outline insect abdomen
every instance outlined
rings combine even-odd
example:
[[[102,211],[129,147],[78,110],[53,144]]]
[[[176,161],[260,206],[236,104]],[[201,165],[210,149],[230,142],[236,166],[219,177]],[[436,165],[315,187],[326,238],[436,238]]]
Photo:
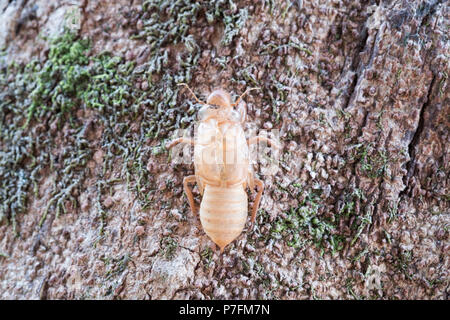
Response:
[[[240,235],[245,225],[247,217],[247,195],[242,185],[227,187],[218,187],[206,185],[202,200],[200,207],[200,219],[204,230],[209,237],[220,247],[221,251],[231,242]]]

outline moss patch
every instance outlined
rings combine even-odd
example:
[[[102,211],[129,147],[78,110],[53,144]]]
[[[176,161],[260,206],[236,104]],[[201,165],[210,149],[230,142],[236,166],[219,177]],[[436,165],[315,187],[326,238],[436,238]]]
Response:
[[[283,239],[288,246],[295,248],[302,248],[306,243],[311,242],[315,244],[318,248],[325,249],[330,249],[333,253],[343,249],[344,237],[338,231],[336,223],[330,219],[326,218],[319,214],[320,200],[317,194],[310,190],[305,198],[298,207],[292,209],[276,219],[272,225],[270,232],[271,236],[277,239]]]

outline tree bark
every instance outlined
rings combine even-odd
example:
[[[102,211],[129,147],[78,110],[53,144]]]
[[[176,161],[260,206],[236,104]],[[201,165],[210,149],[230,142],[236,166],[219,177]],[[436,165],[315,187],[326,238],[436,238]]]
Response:
[[[82,298],[123,299],[308,299],[312,298],[449,299],[449,132],[450,98],[448,86],[450,43],[448,38],[449,8],[447,0],[395,1],[241,1],[231,2],[201,1],[115,1],[35,2],[25,0],[1,3],[0,45],[2,49],[1,164],[3,214],[0,218],[0,298],[78,299]],[[183,177],[194,173],[192,164],[174,164],[164,146],[177,128],[194,128],[198,106],[188,92],[176,86],[185,81],[202,101],[217,86],[229,91],[234,99],[250,87],[262,88],[245,96],[248,115],[245,129],[278,129],[282,147],[279,169],[275,175],[263,175],[260,162],[254,168],[266,185],[254,227],[249,224],[242,234],[220,255],[202,229],[199,218],[191,214],[182,190]],[[76,66],[90,73],[71,90],[61,84],[69,71],[53,58],[57,54],[51,40],[65,33],[67,24],[76,35],[72,41],[90,39],[90,46]],[[61,86],[60,96],[66,98],[71,111],[63,112],[57,99],[43,98],[31,112],[38,82],[55,89],[54,83],[24,66],[35,58],[43,69],[47,60],[58,65],[56,80]],[[120,59],[109,68],[99,62],[105,50]],[[99,96],[83,96],[79,93],[100,92]],[[116,98],[107,100],[102,91]],[[92,106],[94,101],[104,107]]]

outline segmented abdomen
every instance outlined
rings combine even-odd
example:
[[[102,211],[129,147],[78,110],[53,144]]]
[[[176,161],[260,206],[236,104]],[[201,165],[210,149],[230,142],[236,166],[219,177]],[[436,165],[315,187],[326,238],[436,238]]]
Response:
[[[220,247],[221,251],[231,242],[240,235],[245,225],[247,217],[247,195],[242,185],[227,187],[218,187],[206,185],[202,200],[200,207],[200,219],[204,230],[209,237]]]

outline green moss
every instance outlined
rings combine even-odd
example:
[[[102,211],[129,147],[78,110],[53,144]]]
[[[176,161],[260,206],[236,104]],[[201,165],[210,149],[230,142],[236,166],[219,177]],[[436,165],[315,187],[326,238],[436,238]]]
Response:
[[[347,293],[351,295],[354,299],[359,300],[363,297],[359,297],[361,296],[356,295],[353,289],[354,284],[355,280],[351,278],[348,278],[346,281],[346,285]]]
[[[1,143],[4,147],[1,152],[0,177],[2,183],[0,220],[6,217],[13,227],[14,232],[19,235],[16,223],[16,216],[25,211],[30,191],[37,197],[39,179],[45,168],[49,168],[55,177],[51,198],[47,204],[39,224],[42,225],[50,209],[55,209],[56,216],[67,211],[66,207],[69,203],[76,209],[77,203],[73,195],[84,177],[84,167],[90,157],[89,143],[85,136],[86,127],[75,118],[73,111],[81,105],[91,76],[87,54],[89,47],[88,41],[81,39],[74,33],[67,29],[60,36],[50,41],[48,60],[42,62],[34,60],[26,65],[11,63],[2,69],[0,85],[4,90],[0,113],[1,132]],[[55,144],[54,131],[63,127],[67,120],[69,125],[66,130],[73,138],[63,146]],[[46,125],[57,126],[50,132],[44,129]]]
[[[331,249],[332,253],[339,251],[343,248],[344,237],[337,233],[336,226],[334,222],[319,215],[319,210],[320,206],[318,195],[310,190],[305,198],[297,208],[293,208],[288,212],[286,212],[284,218],[278,217],[272,225],[271,234],[274,239],[284,239],[287,245],[294,248],[301,248],[308,242],[314,243],[318,248],[323,249],[326,247]]]
[[[200,23],[222,24],[224,31],[223,45],[230,44],[244,24],[248,16],[246,8],[239,9],[232,1],[153,1],[144,2],[142,16],[144,28],[133,36],[146,41],[151,52],[148,61],[136,68],[135,62],[127,62],[122,58],[107,52],[94,55],[90,51],[90,41],[67,29],[59,36],[50,40],[48,58],[43,61],[34,60],[24,66],[14,62],[1,66],[0,77],[1,98],[0,103],[0,185],[0,222],[10,223],[16,235],[20,234],[17,224],[17,216],[25,212],[31,195],[38,196],[38,185],[46,178],[50,179],[49,199],[39,221],[40,227],[44,224],[49,214],[59,215],[79,207],[77,195],[82,191],[82,185],[90,172],[86,165],[91,159],[95,149],[101,148],[104,154],[102,171],[96,173],[97,189],[97,209],[99,213],[100,240],[107,225],[109,209],[103,207],[102,200],[111,193],[113,182],[126,181],[129,190],[134,192],[143,209],[150,207],[155,190],[153,176],[146,168],[149,158],[165,150],[149,142],[158,139],[161,146],[174,129],[185,128],[192,125],[198,106],[190,101],[179,97],[178,83],[191,81],[202,51],[199,39],[194,36],[193,29]],[[79,118],[76,112],[81,109],[95,109],[91,125]],[[102,129],[101,141],[93,141],[89,131]],[[181,45],[181,51],[176,57],[170,56],[169,46]],[[138,89],[141,82],[146,82],[147,90]]]
[[[245,24],[248,18],[248,10],[245,8],[240,9],[238,13],[234,15],[223,15],[223,21],[225,25],[224,34],[222,40],[222,45],[226,46],[230,45],[233,39],[239,32]]]
[[[257,65],[251,65],[243,69],[237,70],[235,77],[231,80],[237,83],[246,83],[246,88],[257,87],[262,90],[263,96],[264,105],[270,105],[272,113],[271,117],[273,122],[278,123],[281,117],[281,108],[286,105],[288,100],[288,96],[290,91],[290,87],[286,84],[279,81],[279,80],[272,76],[270,80],[264,82],[264,86],[259,82],[254,75],[258,72]]]
[[[36,171],[38,167],[38,163],[32,161],[31,153],[36,145],[35,141],[29,137],[24,135],[23,131],[19,126],[14,130],[8,126],[4,125],[1,131],[1,143],[2,147],[0,151],[0,222],[7,220],[12,225],[13,231],[16,235],[18,234],[17,227],[17,216],[25,211],[27,203],[27,197],[28,191],[33,187],[36,182]],[[5,120],[6,106],[1,110],[3,123]]]
[[[362,190],[361,190],[357,188],[350,192],[345,194],[343,206],[340,208],[339,213],[337,216],[338,223],[340,219],[346,219],[357,214],[357,212],[355,212],[356,203],[366,199],[366,198]]]
[[[355,234],[351,242],[350,241],[350,246],[354,245],[361,235],[364,229],[372,223],[372,213],[371,209],[367,209],[366,214],[363,216],[357,216],[354,222],[351,227],[352,229],[356,230]]]
[[[213,256],[213,252],[211,248],[208,247],[203,250],[202,249],[201,255],[203,263],[206,267],[208,269],[211,264]]]
[[[368,254],[369,252],[368,248],[364,248],[364,250],[362,250],[351,260],[354,261],[358,261],[364,256]]]
[[[388,210],[389,214],[388,223],[390,223],[397,218],[398,212],[398,202],[390,202],[389,205]]]
[[[412,279],[412,274],[409,269],[413,259],[413,252],[409,250],[400,250],[398,257],[396,257],[396,261],[395,264],[396,268],[398,271],[403,273],[408,279]]]
[[[169,260],[173,259],[173,258],[178,247],[179,246],[175,239],[171,237],[166,237],[161,240],[161,246],[164,257]]]
[[[86,54],[89,49],[89,44],[87,40],[78,38],[76,34],[67,28],[64,33],[51,41],[48,59],[44,64],[35,61],[30,63],[25,70],[31,77],[31,81],[33,89],[30,94],[31,99],[31,103],[28,109],[27,125],[34,116],[41,118],[44,112],[63,113],[70,111],[76,106],[84,92],[86,85],[90,75],[87,66],[89,60]]]
[[[390,160],[385,150],[375,150],[370,142],[369,144],[362,144],[358,145],[352,158],[356,158],[359,162],[361,170],[367,177],[372,178],[378,178],[384,176],[389,165]]]
[[[44,62],[33,61],[25,66],[12,63],[1,70],[0,85],[3,89],[3,97],[0,110],[1,140],[2,148],[0,155],[0,176],[2,187],[1,194],[0,221],[6,220],[12,224],[15,233],[19,235],[16,224],[16,215],[25,212],[30,191],[37,195],[39,181],[45,169],[53,173],[54,181],[49,199],[38,225],[43,226],[49,212],[55,212],[56,216],[67,211],[67,204],[76,209],[77,201],[74,195],[86,176],[87,170],[86,165],[92,154],[92,142],[88,141],[89,124],[76,117],[76,110],[90,108],[97,110],[99,119],[95,122],[102,124],[106,127],[102,143],[107,152],[103,174],[99,175],[98,201],[108,185],[103,178],[112,171],[113,161],[119,156],[124,156],[127,161],[131,155],[139,159],[138,166],[123,162],[124,175],[132,176],[137,166],[139,173],[139,181],[143,180],[142,166],[145,160],[138,152],[137,145],[142,145],[142,137],[136,144],[127,133],[130,124],[136,117],[138,110],[137,103],[140,91],[134,89],[137,76],[134,72],[134,62],[124,62],[121,57],[114,56],[106,52],[95,56],[88,56],[88,40],[80,39],[67,28],[64,33],[51,41],[48,60]],[[106,212],[98,202],[99,210],[101,216],[100,233],[102,233],[106,222]],[[59,131],[64,127],[66,131],[59,143],[55,143],[55,131]],[[48,132],[44,126],[55,126],[52,132]],[[41,124],[45,130],[36,130]],[[116,131],[118,125],[122,132]]]
[[[105,281],[107,281],[115,277],[116,277],[125,271],[127,267],[129,262],[133,259],[127,254],[125,254],[119,258],[105,258],[104,263],[105,261],[105,265],[109,266],[109,267],[105,274]]]
[[[173,2],[161,0],[151,0],[144,3],[143,8],[149,18],[142,17],[144,28],[137,33],[134,38],[145,40],[149,45],[150,57],[141,76],[148,81],[150,88],[139,99],[140,104],[152,109],[152,116],[148,118],[146,133],[149,138],[165,138],[169,132],[175,129],[188,127],[193,121],[198,106],[189,101],[184,100],[180,103],[178,98],[180,88],[176,85],[181,82],[187,83],[191,81],[201,55],[200,40],[191,34],[193,29],[204,21],[208,23],[223,24],[225,29],[222,41],[223,45],[229,45],[247,19],[247,12],[245,8],[239,10],[238,14],[231,14],[238,9],[232,1],[190,1],[186,0]],[[176,73],[168,73],[166,69],[170,63],[168,46],[181,43],[183,50],[176,56]]]
[[[77,201],[74,195],[80,187],[86,175],[87,170],[86,165],[92,156],[91,143],[88,139],[89,124],[76,117],[76,110],[83,108],[95,108],[103,117],[99,120],[109,127],[114,126],[120,116],[133,117],[138,110],[133,110],[133,104],[137,99],[133,94],[134,80],[132,76],[134,64],[123,62],[122,58],[106,53],[91,57],[87,56],[89,48],[88,41],[80,38],[67,28],[64,33],[51,41],[48,59],[44,62],[33,61],[24,66],[12,62],[1,70],[0,85],[3,89],[3,97],[0,110],[1,140],[2,149],[0,155],[0,177],[2,185],[1,194],[0,221],[5,219],[12,224],[14,232],[18,235],[16,220],[17,215],[25,211],[30,191],[37,195],[38,183],[46,169],[53,173],[54,181],[49,199],[38,225],[43,226],[49,212],[54,212],[56,217],[67,211],[67,205],[77,209]],[[55,142],[55,131],[60,131],[64,126],[65,134],[57,145]],[[118,150],[123,150],[120,142],[115,141]],[[49,132],[44,127],[58,126]],[[102,228],[105,215],[102,209]],[[44,126],[42,130],[38,130],[39,126]]]

